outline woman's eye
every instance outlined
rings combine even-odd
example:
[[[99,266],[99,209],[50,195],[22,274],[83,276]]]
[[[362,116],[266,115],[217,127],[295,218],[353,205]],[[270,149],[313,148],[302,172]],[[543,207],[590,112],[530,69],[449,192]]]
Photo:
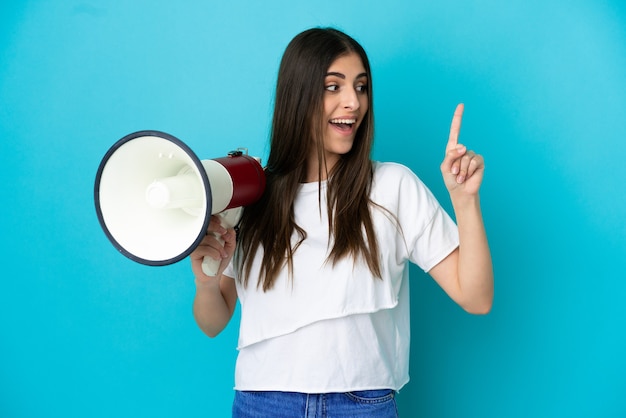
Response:
[[[360,93],[366,93],[367,91],[367,85],[359,85],[356,87],[356,91]]]
[[[328,85],[324,88],[328,91],[334,92],[338,90],[338,85],[332,84],[330,85]]]

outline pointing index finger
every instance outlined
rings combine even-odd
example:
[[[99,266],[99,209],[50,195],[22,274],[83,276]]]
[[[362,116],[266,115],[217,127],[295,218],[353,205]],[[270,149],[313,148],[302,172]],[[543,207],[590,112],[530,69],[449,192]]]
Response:
[[[457,146],[461,125],[462,118],[464,110],[464,103],[457,104],[451,124],[449,137],[448,142],[446,147],[446,151],[453,149]]]

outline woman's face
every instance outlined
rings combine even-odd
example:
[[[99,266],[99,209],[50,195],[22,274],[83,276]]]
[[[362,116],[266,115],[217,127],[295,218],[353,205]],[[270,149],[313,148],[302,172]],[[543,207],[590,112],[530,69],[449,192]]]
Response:
[[[356,133],[368,110],[368,75],[359,56],[353,52],[338,58],[329,66],[325,79],[324,108],[323,120],[325,124],[323,140],[327,169],[331,170],[335,163],[339,160],[340,156],[350,151],[353,145]]]

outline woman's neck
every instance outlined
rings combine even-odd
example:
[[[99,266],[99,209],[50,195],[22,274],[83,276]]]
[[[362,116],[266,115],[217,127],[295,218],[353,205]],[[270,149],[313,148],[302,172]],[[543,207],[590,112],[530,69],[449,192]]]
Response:
[[[339,158],[329,158],[328,156],[322,160],[323,167],[320,171],[319,166],[319,161],[317,155],[313,155],[310,159],[309,157],[307,175],[305,181],[308,183],[313,182],[324,181],[328,179],[328,173],[330,173],[337,162]]]

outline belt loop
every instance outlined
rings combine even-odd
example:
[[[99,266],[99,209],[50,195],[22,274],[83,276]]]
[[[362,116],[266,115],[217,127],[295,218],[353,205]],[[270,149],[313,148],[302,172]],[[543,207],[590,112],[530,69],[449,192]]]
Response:
[[[306,403],[305,418],[319,418],[323,415],[320,414],[320,396],[324,396],[317,394],[307,394]]]

